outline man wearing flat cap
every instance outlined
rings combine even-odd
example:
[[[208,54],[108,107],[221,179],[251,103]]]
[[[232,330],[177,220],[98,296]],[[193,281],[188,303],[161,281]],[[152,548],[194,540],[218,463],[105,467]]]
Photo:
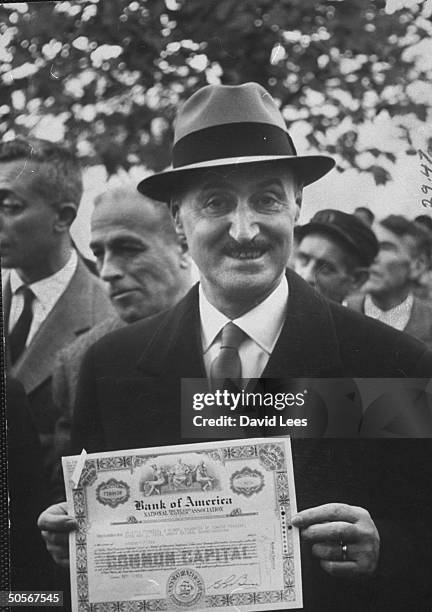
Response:
[[[327,298],[342,303],[347,296],[355,292],[368,279],[368,269],[378,252],[378,242],[372,230],[363,222],[354,215],[331,209],[326,209],[315,214],[308,224],[297,227],[298,245],[294,260],[294,270],[310,285]]]
[[[293,272],[285,273],[304,186],[317,180],[333,168],[335,161],[324,155],[298,156],[284,121],[271,95],[256,82],[237,86],[206,86],[195,93],[179,111],[176,125],[172,169],[145,179],[138,186],[140,192],[170,205],[179,232],[184,235],[200,274],[200,283],[174,308],[105,337],[88,351],[82,367],[73,427],[72,453],[91,452],[187,443],[180,433],[181,378],[223,378],[358,377],[431,376],[432,354],[419,342],[323,298]],[[411,534],[417,528],[425,541],[430,537],[430,527],[424,527],[420,516],[410,516],[409,509],[422,492],[393,491],[393,502],[387,506],[379,488],[392,489],[383,479],[383,452],[371,440],[367,452],[354,441],[294,439],[293,456],[299,512],[292,522],[301,530],[304,610],[324,612],[408,609],[397,606],[412,600],[412,588],[419,603],[426,603],[427,583],[422,582],[426,551]],[[68,565],[67,532],[77,526],[67,515],[64,503],[47,508],[38,521],[49,550],[59,564]],[[404,464],[402,452],[395,461],[395,471]],[[418,561],[421,573],[413,571],[412,557]]]

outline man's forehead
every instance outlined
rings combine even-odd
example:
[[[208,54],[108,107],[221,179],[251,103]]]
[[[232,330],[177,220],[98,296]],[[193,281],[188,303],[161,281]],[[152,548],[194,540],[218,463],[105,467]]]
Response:
[[[300,253],[302,251],[318,256],[316,257],[325,256],[332,259],[338,259],[345,256],[346,251],[343,247],[340,241],[338,241],[328,233],[317,231],[306,235],[301,241],[298,248]]]
[[[144,242],[148,245],[159,243],[163,233],[162,228],[163,226],[160,217],[152,206],[130,207],[109,206],[105,207],[101,204],[96,207],[93,213],[91,221],[91,239],[90,243],[92,248],[96,246],[107,246],[129,241]]]
[[[377,227],[375,231],[379,246],[385,243],[393,245],[394,250],[398,252],[402,257],[411,258],[416,256],[416,241],[411,235],[398,235],[387,228],[382,226]]]
[[[154,232],[148,232],[140,231],[136,228],[128,227],[117,225],[107,226],[103,225],[103,226],[96,225],[91,227],[91,237],[90,244],[91,248],[104,245],[108,246],[129,241],[143,242],[147,238],[154,236]]]
[[[37,178],[39,174],[39,164],[28,159],[16,159],[18,160],[0,161],[0,188],[5,189],[9,189],[11,190],[29,181]]]
[[[124,228],[126,229],[140,227],[138,228],[153,227],[160,217],[154,207],[148,203],[143,198],[113,197],[110,196],[101,198],[95,207],[92,215],[91,224],[92,227],[111,225],[118,228]]]
[[[271,183],[287,186],[295,185],[295,179],[292,172],[284,165],[277,163],[271,165],[261,164],[251,164],[208,169],[196,172],[188,179],[186,185],[188,189],[205,189],[214,186],[222,186],[235,188],[244,186],[246,182],[251,186],[257,187]]]
[[[373,228],[378,241],[379,242],[387,242],[392,243],[396,245],[402,245],[407,244],[408,236],[401,236],[397,234],[391,230],[385,227],[378,222]]]

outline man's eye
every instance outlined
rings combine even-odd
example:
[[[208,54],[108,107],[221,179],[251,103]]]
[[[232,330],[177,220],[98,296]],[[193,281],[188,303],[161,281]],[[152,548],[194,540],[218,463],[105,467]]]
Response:
[[[301,253],[298,253],[296,256],[296,260],[299,265],[305,266],[309,263],[310,259],[309,257]]]
[[[207,211],[215,213],[220,213],[224,212],[229,209],[231,204],[231,200],[229,197],[221,195],[216,195],[208,198],[205,202],[204,207]]]
[[[118,247],[118,253],[119,255],[124,254],[133,254],[141,252],[144,252],[148,250],[144,245],[132,244],[125,244]]]
[[[258,208],[272,210],[276,210],[282,207],[282,203],[279,198],[275,195],[270,193],[266,193],[259,196],[255,198],[255,204]]]
[[[12,215],[18,214],[23,211],[24,208],[24,204],[18,201],[12,201],[4,200],[0,205],[0,210],[4,213]]]
[[[330,275],[335,273],[335,268],[330,264],[325,263],[319,266],[319,273],[325,275]]]

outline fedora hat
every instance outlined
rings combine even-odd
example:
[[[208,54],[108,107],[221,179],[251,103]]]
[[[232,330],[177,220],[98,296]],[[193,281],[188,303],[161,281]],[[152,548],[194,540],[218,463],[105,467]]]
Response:
[[[139,183],[138,190],[146,196],[162,201],[168,202],[178,186],[180,180],[192,175],[194,171],[218,167],[285,160],[303,185],[307,185],[319,179],[334,167],[335,161],[330,157],[323,155],[298,155],[292,140],[286,128],[285,122],[272,96],[259,84],[252,82],[236,86],[210,85],[201,88],[190,97],[179,110],[174,128],[174,140],[172,154],[172,168],[148,177]]]

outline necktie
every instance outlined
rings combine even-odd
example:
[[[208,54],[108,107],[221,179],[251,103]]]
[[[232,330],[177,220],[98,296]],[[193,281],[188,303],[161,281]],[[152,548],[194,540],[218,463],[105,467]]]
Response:
[[[241,362],[238,349],[241,344],[246,337],[246,335],[238,326],[229,321],[222,330],[221,346],[219,354],[214,360],[211,365],[210,372],[210,377],[211,381],[223,379],[240,379],[242,375],[242,371]]]
[[[33,318],[32,304],[35,296],[31,289],[25,285],[19,289],[24,299],[24,304],[23,309],[16,323],[8,337],[8,346],[10,357],[10,363],[14,364],[20,356],[24,350],[26,342]]]

